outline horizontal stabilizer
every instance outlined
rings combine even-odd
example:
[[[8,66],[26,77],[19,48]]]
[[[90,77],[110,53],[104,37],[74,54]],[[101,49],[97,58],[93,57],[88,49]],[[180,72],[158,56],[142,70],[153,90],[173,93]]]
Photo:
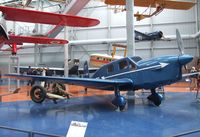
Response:
[[[196,76],[199,76],[200,74],[200,72],[195,72],[191,73],[183,74],[182,77],[189,77],[194,76],[192,77]]]

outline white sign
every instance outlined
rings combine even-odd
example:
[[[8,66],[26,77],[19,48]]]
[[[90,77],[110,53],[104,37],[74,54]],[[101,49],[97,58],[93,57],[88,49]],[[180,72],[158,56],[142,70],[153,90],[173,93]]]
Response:
[[[68,132],[66,136],[67,137],[84,137],[88,123],[86,122],[72,121],[71,120],[70,128],[69,126]]]

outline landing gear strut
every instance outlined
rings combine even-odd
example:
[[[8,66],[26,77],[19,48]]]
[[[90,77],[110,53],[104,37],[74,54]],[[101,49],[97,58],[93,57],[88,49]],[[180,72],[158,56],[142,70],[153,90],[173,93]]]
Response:
[[[115,99],[111,102],[121,110],[119,111],[123,111],[125,108],[127,102],[125,98],[126,97],[121,96],[120,93],[118,86],[115,86]]]
[[[157,107],[158,106],[160,105],[162,100],[162,96],[157,93],[156,93],[155,89],[151,89],[151,95],[148,96],[147,99],[154,103]]]

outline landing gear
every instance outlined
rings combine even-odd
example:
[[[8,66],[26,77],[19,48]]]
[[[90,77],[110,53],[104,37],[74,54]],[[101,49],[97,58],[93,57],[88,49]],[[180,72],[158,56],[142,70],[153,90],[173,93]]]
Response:
[[[66,90],[66,88],[64,84],[60,83],[53,83],[52,88],[52,93],[58,95],[65,97],[68,97],[66,98],[70,99],[70,97],[68,93],[64,91]]]
[[[30,95],[33,102],[34,101],[36,103],[42,103],[46,98],[48,99],[52,99],[56,105],[56,102],[57,104],[56,100],[61,99],[70,99],[70,95],[71,96],[73,95],[69,92],[64,91],[66,90],[66,89],[64,84],[56,82],[55,84],[54,82],[51,88],[51,90],[48,90],[48,87],[44,88],[44,87],[40,85],[36,85],[32,87],[30,91]]]
[[[160,105],[162,100],[162,96],[160,94],[156,93],[155,89],[151,89],[151,95],[148,96],[147,99],[154,103],[157,107],[158,106]]]
[[[42,86],[38,85],[34,86],[33,86],[30,91],[30,95],[32,100],[37,103],[41,103],[45,100],[46,96],[46,91]]]
[[[112,102],[115,106],[119,108],[120,111],[124,111],[126,107],[127,102],[125,98],[126,97],[121,96],[120,93],[118,86],[116,86],[115,89],[115,98]]]

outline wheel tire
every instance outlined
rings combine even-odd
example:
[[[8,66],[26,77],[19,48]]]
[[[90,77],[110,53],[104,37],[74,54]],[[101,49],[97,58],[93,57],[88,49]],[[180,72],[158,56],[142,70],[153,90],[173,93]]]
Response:
[[[33,102],[37,103],[41,103],[45,100],[46,96],[46,91],[42,86],[38,85],[34,86],[33,86],[30,91],[30,95]]]
[[[115,98],[112,102],[114,105],[120,109],[120,111],[124,111],[126,107],[127,102],[125,98],[123,96],[119,96]]]
[[[122,106],[119,106],[119,108],[121,112],[125,110],[126,106],[126,104]]]
[[[162,100],[160,96],[156,93],[150,95],[146,98],[149,100],[155,104],[153,105],[159,106],[160,105]]]

